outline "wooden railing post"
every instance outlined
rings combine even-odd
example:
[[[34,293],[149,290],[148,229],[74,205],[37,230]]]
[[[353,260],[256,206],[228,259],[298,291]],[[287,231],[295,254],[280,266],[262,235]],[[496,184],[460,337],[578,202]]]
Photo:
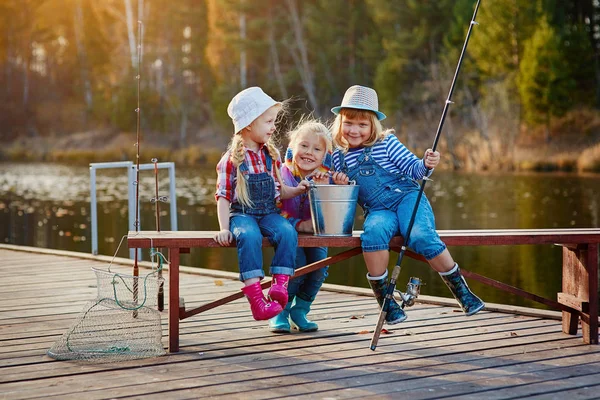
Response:
[[[168,271],[169,281],[169,292],[168,321],[169,341],[168,348],[170,353],[177,352],[179,351],[179,322],[180,318],[179,299],[179,272],[180,252],[180,248],[169,248],[169,262],[170,262]]]
[[[563,245],[562,292],[558,294],[558,301],[573,308],[579,312],[562,311],[562,318],[563,332],[573,335],[577,333],[579,320],[581,319],[583,342],[590,344],[598,344],[598,244],[580,244],[578,245]]]

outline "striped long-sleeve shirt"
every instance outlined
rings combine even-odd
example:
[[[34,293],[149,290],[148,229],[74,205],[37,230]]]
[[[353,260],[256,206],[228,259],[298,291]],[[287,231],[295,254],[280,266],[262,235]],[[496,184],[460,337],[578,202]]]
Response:
[[[389,172],[396,173],[400,173],[408,176],[415,180],[419,180],[427,175],[427,170],[422,159],[418,158],[403,145],[394,134],[388,134],[384,139],[378,142],[373,145],[372,154],[373,159],[384,169]],[[357,148],[351,149],[344,155],[344,159],[348,168],[352,168],[357,164],[357,160],[364,150],[364,148]],[[336,171],[340,171],[342,166],[340,160],[340,151],[338,148],[333,154],[333,164]]]

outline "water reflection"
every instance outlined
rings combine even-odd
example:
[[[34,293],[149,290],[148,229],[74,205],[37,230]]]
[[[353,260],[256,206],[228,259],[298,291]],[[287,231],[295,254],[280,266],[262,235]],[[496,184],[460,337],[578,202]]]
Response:
[[[600,177],[559,174],[464,174],[436,172],[426,190],[435,211],[438,229],[474,229],[599,227]],[[48,164],[11,164],[0,164],[0,239],[7,243],[84,252],[91,252],[89,204],[89,168]],[[490,246],[486,247],[453,247],[450,251],[462,267],[549,298],[554,299],[561,286],[561,249],[553,246]],[[215,180],[213,168],[177,169],[177,190],[178,224],[180,230],[217,230],[218,226],[213,195]],[[98,224],[99,254],[113,255],[119,242],[128,229],[127,190],[127,177],[123,169],[97,171]],[[237,272],[237,255],[235,249],[193,249],[189,255],[182,255],[182,264]],[[419,276],[426,284],[422,289],[423,294],[449,297],[450,293],[436,274],[423,263],[405,259],[398,285],[402,290],[409,276]],[[330,269],[329,283],[367,287],[364,264],[361,258],[356,258]],[[154,194],[154,171],[141,171],[140,176],[140,209],[142,229],[155,230],[155,212],[150,200]],[[472,282],[472,288],[488,302],[543,307],[536,303]],[[168,172],[161,169],[159,176],[160,195],[168,195]],[[161,230],[170,230],[169,208],[165,204],[161,209]],[[355,229],[361,229],[363,218],[358,209]],[[272,249],[264,249],[266,261],[272,258]],[[120,248],[117,255],[128,257],[127,248]],[[396,253],[392,253],[390,267],[396,262]]]

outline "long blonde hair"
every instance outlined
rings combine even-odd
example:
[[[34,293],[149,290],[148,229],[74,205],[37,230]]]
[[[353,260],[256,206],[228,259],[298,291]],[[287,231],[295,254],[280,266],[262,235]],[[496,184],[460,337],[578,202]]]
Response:
[[[335,146],[345,152],[347,152],[349,148],[349,142],[343,137],[342,116],[351,119],[369,119],[371,123],[371,133],[368,139],[364,144],[364,146],[368,147],[373,145],[387,136],[388,134],[393,133],[393,129],[384,130],[381,122],[377,119],[376,114],[370,111],[348,108],[342,108],[332,124],[331,130],[333,137],[333,142]]]
[[[248,128],[246,127],[234,135],[228,147],[231,152],[230,155],[230,159],[237,170],[237,181],[235,189],[238,202],[247,207],[254,207],[254,205],[250,198],[246,179],[240,169],[241,164],[244,162],[245,156],[245,150],[242,133]],[[276,163],[280,157],[280,153],[277,147],[274,137],[276,135],[272,135],[266,143],[267,150],[272,159],[272,166],[275,170],[278,181],[282,184],[281,172]],[[276,124],[280,119],[280,115],[286,110],[287,102],[283,102],[282,104],[273,106],[279,108]],[[254,121],[248,126],[251,127]]]

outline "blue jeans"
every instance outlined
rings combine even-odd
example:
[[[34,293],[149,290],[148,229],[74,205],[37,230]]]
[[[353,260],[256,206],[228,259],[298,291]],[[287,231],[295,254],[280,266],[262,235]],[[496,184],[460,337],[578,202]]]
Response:
[[[274,213],[261,216],[237,213],[232,213],[230,219],[230,229],[237,243],[238,259],[240,274],[240,280],[244,281],[253,278],[263,278],[265,274],[263,270],[262,244],[263,236],[267,238],[275,248],[275,252],[270,269],[270,274],[294,275],[295,261],[294,255],[297,248],[297,233],[290,223],[281,215]]]
[[[389,249],[389,242],[393,236],[400,234],[405,237],[418,193],[414,191],[404,195],[400,203],[395,210],[383,209],[369,210],[364,223],[364,231],[361,235],[361,245],[364,252],[370,252]],[[442,253],[446,248],[436,231],[434,215],[429,202],[426,197],[422,196],[413,227],[407,245],[417,253],[424,256],[428,260],[432,259]]]
[[[307,274],[293,279],[289,282],[288,289],[289,298],[296,296],[306,301],[313,302],[323,283],[328,275],[329,266],[325,266],[322,268],[311,272]],[[323,247],[313,248],[298,248],[296,256],[296,266],[304,266],[321,260],[327,257],[327,248]]]

